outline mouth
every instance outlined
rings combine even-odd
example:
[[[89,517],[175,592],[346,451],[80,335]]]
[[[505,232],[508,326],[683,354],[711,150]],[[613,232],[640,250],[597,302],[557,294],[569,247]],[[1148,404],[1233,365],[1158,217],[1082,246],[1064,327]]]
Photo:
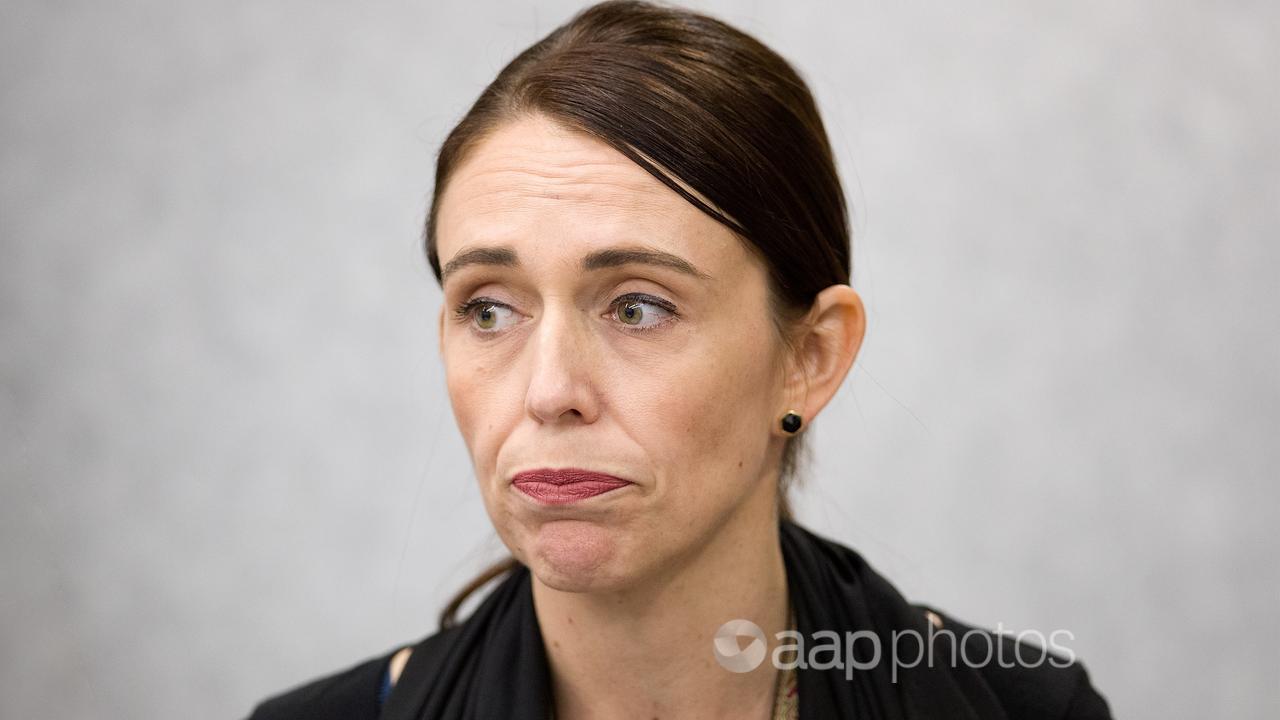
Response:
[[[565,505],[585,500],[632,484],[631,482],[611,475],[573,468],[559,469],[542,468],[518,473],[512,478],[512,484],[518,489],[534,500],[545,505]]]

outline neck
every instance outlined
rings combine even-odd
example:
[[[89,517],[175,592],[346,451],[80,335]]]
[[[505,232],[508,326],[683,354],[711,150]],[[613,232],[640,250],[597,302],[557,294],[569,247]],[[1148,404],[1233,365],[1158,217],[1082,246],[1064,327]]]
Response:
[[[714,634],[725,621],[739,618],[753,620],[770,639],[787,627],[788,603],[786,573],[779,539],[775,504],[762,502],[756,511],[745,505],[697,554],[672,572],[623,591],[605,594],[561,592],[532,577],[534,604],[550,666],[558,720],[697,717],[771,718],[776,670],[768,659],[753,671],[738,674],[721,667],[712,653]]]

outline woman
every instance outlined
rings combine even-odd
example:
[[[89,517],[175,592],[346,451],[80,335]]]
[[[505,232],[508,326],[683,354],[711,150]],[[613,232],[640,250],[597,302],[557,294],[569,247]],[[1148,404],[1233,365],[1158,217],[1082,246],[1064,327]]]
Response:
[[[262,703],[253,718],[835,718],[1106,718],[1110,714],[1079,663],[968,625],[926,606],[910,604],[852,550],[806,531],[792,520],[786,493],[806,429],[842,385],[863,340],[866,316],[850,279],[849,229],[843,195],[821,119],[804,83],[784,60],[746,34],[700,14],[635,2],[607,2],[587,9],[517,57],[486,90],[442,145],[425,236],[428,258],[445,295],[438,333],[452,408],[472,459],[487,513],[513,557],[475,580],[444,610],[439,633]],[[455,619],[463,599],[492,580],[498,581],[469,618]]]

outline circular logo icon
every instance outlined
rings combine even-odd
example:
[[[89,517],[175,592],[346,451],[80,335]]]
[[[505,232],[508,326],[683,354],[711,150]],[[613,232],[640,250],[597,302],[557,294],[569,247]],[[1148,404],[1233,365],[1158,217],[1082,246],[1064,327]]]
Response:
[[[725,623],[716,632],[713,641],[713,649],[716,659],[723,668],[735,673],[744,673],[753,670],[760,665],[767,653],[765,636],[761,628],[751,621],[743,619],[735,619]],[[741,646],[739,638],[744,637],[750,639],[745,647]]]

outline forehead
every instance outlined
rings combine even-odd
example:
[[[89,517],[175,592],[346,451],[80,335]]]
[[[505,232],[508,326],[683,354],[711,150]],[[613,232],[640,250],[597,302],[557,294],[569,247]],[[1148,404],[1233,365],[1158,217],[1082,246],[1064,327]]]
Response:
[[[694,262],[725,261],[725,255],[742,251],[734,234],[635,163],[604,142],[540,115],[532,115],[503,124],[481,141],[456,168],[440,201],[437,229],[438,252],[442,262],[462,247],[477,244],[523,245],[534,239],[557,238],[555,246],[598,245],[630,241],[677,250]]]

